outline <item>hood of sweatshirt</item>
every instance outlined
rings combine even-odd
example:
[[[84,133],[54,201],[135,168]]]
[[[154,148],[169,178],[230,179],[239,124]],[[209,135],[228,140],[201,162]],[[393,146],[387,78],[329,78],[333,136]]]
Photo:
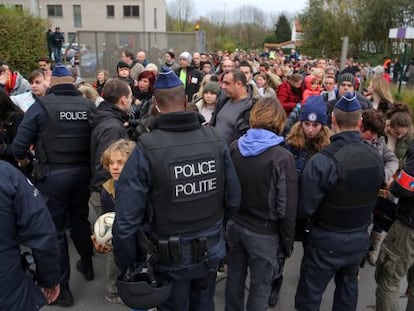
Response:
[[[245,157],[249,157],[256,156],[275,146],[280,144],[284,142],[284,137],[278,135],[268,130],[262,129],[249,129],[246,134],[239,138],[238,145],[241,155]]]

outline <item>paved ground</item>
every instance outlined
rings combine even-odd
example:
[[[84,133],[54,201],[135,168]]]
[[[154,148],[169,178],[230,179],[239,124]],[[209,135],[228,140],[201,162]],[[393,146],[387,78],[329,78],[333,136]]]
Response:
[[[71,283],[71,289],[75,298],[75,305],[69,308],[65,308],[54,306],[48,306],[43,309],[47,311],[78,310],[99,311],[124,311],[130,309],[124,306],[108,303],[104,300],[105,293],[105,265],[106,259],[105,255],[97,254],[94,257],[95,275],[95,280],[87,283],[80,274],[76,271],[75,264],[78,257],[71,243],[70,245],[72,270]],[[297,242],[293,256],[286,262],[284,275],[285,277],[281,293],[280,303],[276,307],[271,310],[275,311],[287,311],[294,310],[294,296],[299,275],[299,267],[302,254],[302,245]],[[374,268],[367,264],[361,271],[360,276],[360,293],[357,311],[370,311],[374,310],[375,300],[375,291]],[[323,302],[320,311],[326,311],[331,310],[334,285],[331,281],[324,296]],[[220,311],[224,310],[224,290],[225,280],[218,283],[216,293],[216,310]],[[400,310],[405,310],[406,299],[402,297]],[[402,291],[407,287],[404,281],[401,287]]]

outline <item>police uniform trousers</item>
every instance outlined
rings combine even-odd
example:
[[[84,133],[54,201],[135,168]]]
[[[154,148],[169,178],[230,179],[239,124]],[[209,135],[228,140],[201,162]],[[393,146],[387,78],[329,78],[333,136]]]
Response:
[[[315,226],[311,231],[301,266],[300,277],[295,298],[295,306],[298,311],[319,311],[323,294],[330,280],[335,277],[335,285],[336,285],[332,310],[335,311],[351,311],[356,310],[358,297],[358,282],[357,278],[359,270],[359,265],[363,257],[365,256],[369,246],[369,236],[366,230],[346,233],[329,231]]]
[[[408,286],[408,301],[407,310],[414,311],[414,228],[408,226],[396,219],[391,227],[381,247],[380,253],[376,265],[375,278],[377,283],[376,296],[376,311],[399,311],[400,307],[399,298],[401,294],[400,289],[400,283],[402,278],[407,276]]]
[[[281,252],[279,238],[278,234],[270,235],[266,235],[253,232],[245,228],[230,220],[227,225],[226,238],[229,248],[227,256],[228,273],[226,282],[225,301],[225,311],[236,311],[245,310],[250,311],[267,310],[269,306],[269,298],[271,291],[271,284],[274,278],[278,276],[277,273],[280,270],[278,258]],[[248,268],[250,272],[249,293],[245,309],[245,300],[245,286]]]
[[[157,310],[162,311],[215,311],[214,300],[216,280],[216,273],[218,266],[218,262],[214,271],[210,269],[210,265],[204,264],[197,268],[188,269],[186,272],[194,275],[194,277],[186,279],[172,279],[172,289],[169,298],[162,305],[157,307]]]
[[[161,306],[157,306],[157,310],[162,311],[215,311],[214,300],[217,270],[221,259],[224,255],[224,238],[221,236],[217,244],[207,251],[213,255],[212,258],[216,258],[215,254],[223,254],[220,258],[212,259],[196,264],[192,264],[192,260],[191,256],[183,255],[183,261],[181,265],[167,266],[161,266],[157,268],[162,274],[167,274],[172,282],[172,289],[169,297]]]
[[[70,266],[66,231],[69,223],[74,244],[81,257],[91,257],[93,254],[93,247],[91,239],[91,228],[88,219],[88,211],[89,189],[90,174],[88,165],[79,167],[74,167],[50,170],[46,177],[40,180],[37,185],[39,190],[44,197],[57,231],[59,249],[61,276],[61,285],[68,286],[70,275]]]

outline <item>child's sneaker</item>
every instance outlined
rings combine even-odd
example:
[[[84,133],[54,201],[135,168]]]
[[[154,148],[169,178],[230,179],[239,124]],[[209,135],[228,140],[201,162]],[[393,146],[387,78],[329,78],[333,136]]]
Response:
[[[105,299],[107,302],[119,304],[124,304],[120,297],[119,297],[118,293],[114,293],[108,292],[106,296],[105,295]]]

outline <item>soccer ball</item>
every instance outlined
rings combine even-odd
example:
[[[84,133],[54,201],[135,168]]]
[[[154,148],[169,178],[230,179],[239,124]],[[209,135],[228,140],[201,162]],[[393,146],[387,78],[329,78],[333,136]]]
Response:
[[[115,212],[109,212],[99,216],[94,225],[94,231],[96,239],[97,242],[103,245],[110,247],[112,247],[112,227],[114,220],[115,216]]]

